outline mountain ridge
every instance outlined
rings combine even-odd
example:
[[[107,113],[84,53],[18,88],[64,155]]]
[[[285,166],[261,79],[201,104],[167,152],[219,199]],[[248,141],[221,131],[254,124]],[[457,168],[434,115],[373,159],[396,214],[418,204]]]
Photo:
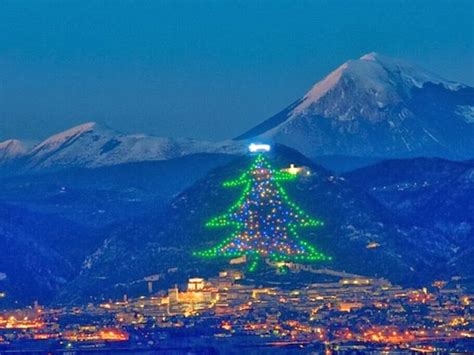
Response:
[[[295,182],[286,184],[288,196],[312,216],[319,218],[325,222],[324,227],[303,232],[305,239],[324,253],[333,257],[333,261],[324,263],[322,267],[328,267],[376,277],[386,277],[393,281],[408,284],[420,284],[440,275],[440,265],[445,265],[454,252],[455,244],[440,234],[433,233],[424,227],[401,223],[381,204],[369,194],[314,163],[294,150],[276,145],[268,157],[275,168],[287,167],[290,163],[309,167],[312,175],[299,177]],[[175,197],[159,217],[145,217],[120,226],[109,232],[102,246],[87,259],[79,276],[61,294],[62,299],[95,297],[102,294],[108,297],[131,291],[126,285],[139,285],[136,281],[155,273],[160,273],[160,287],[165,288],[194,275],[209,276],[228,266],[228,260],[204,260],[192,255],[192,251],[201,250],[214,245],[231,231],[227,229],[212,230],[204,228],[205,221],[224,210],[237,199],[240,193],[239,189],[224,189],[221,183],[238,175],[252,163],[252,156],[241,156],[211,171],[204,177]],[[366,247],[373,242],[379,243],[380,247],[373,249]],[[142,281],[142,289],[133,290],[139,295],[145,286]],[[261,276],[258,272],[251,277],[256,278]],[[444,275],[449,275],[450,271],[443,270]]]
[[[141,134],[123,134],[103,125],[93,122],[87,122],[51,136],[41,142],[28,151],[24,150],[3,163],[0,158],[0,164],[17,174],[23,174],[29,172],[41,172],[69,168],[93,168],[145,161],[156,161],[172,159],[198,153],[209,153],[240,154],[245,151],[244,143],[229,140],[218,142],[199,141],[187,138],[174,138],[158,137]]]
[[[238,140],[257,139],[268,142],[277,142],[294,148],[311,157],[327,155],[341,155],[390,158],[394,157],[437,156],[463,159],[472,158],[474,127],[471,115],[474,108],[474,88],[447,80],[409,63],[373,53],[369,53],[356,60],[347,61],[316,84],[303,96],[275,115],[236,138]]]
[[[373,52],[356,59],[345,62],[312,87],[306,94],[275,115],[235,138],[218,142],[201,141],[188,138],[175,138],[157,137],[144,134],[125,134],[94,122],[87,122],[51,136],[28,150],[21,141],[11,140],[0,144],[0,167],[3,173],[13,173],[38,172],[75,167],[93,168],[142,161],[170,159],[197,153],[245,154],[248,139],[281,144],[297,149],[310,158],[338,156],[379,159],[394,158],[408,158],[420,156],[437,156],[450,159],[466,159],[474,157],[474,89],[466,85],[450,81],[410,63]]]
[[[3,164],[22,156],[27,152],[27,148],[25,144],[21,141],[16,139],[9,139],[0,143],[0,164]]]

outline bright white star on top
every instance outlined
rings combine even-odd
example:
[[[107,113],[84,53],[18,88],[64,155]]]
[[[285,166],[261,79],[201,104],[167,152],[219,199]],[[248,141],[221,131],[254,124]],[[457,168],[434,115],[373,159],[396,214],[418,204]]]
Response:
[[[263,144],[251,143],[248,148],[249,148],[249,151],[253,153],[258,152],[269,152],[271,148],[272,147],[268,144]]]

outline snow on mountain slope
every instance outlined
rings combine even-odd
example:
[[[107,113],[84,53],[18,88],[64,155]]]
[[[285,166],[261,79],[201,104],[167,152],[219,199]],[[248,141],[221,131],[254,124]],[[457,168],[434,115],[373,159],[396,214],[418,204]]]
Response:
[[[327,117],[332,114],[337,114],[339,119],[353,119],[363,112],[363,105],[371,104],[372,109],[382,108],[388,105],[399,102],[410,95],[412,87],[422,88],[426,82],[440,84],[451,90],[459,90],[464,85],[447,81],[421,68],[374,53],[369,53],[358,60],[346,62],[320,82],[315,85],[304,97],[301,103],[293,109],[292,115],[296,116],[301,113],[307,112],[313,109],[318,112],[317,106],[318,100],[338,85],[341,80],[351,80],[358,89],[358,94],[371,94],[365,102],[361,102],[359,111],[352,109],[346,110],[335,107],[330,111],[321,112]],[[378,110],[371,110],[364,115],[370,118],[377,115]]]
[[[463,117],[466,122],[470,123],[474,123],[474,106],[469,106],[459,105],[456,112],[459,116]]]
[[[21,156],[25,154],[27,150],[26,146],[20,141],[14,139],[10,139],[0,143],[0,164],[8,162]]]
[[[371,52],[356,60],[349,60],[312,87],[308,93],[281,112],[236,139],[244,139],[258,137],[270,141],[274,141],[294,147],[309,156],[328,155],[377,156],[382,157],[428,155],[438,155],[452,157],[472,157],[472,149],[474,145],[474,129],[471,108],[474,104],[474,88],[446,80],[417,66]]]
[[[153,160],[165,160],[195,153],[208,152],[214,152],[234,154],[244,150],[243,144],[230,141],[226,141],[217,143],[198,141],[190,139],[178,139],[166,138],[143,135],[125,135],[93,122],[88,122],[52,136],[37,145],[23,157],[22,168],[28,170],[56,169],[67,167],[98,167],[133,162]]]

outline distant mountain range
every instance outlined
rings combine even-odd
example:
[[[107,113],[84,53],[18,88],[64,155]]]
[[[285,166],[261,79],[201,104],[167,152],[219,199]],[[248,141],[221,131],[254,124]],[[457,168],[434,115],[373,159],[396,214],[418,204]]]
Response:
[[[0,144],[0,164],[3,168],[18,173],[47,171],[72,168],[92,168],[144,161],[159,161],[172,159],[196,153],[245,153],[245,144],[229,140],[222,142],[207,142],[188,139],[177,139],[140,135],[126,135],[94,122],[88,122],[52,136],[36,145],[30,150],[25,149],[21,141],[11,140]]]
[[[474,145],[474,88],[447,80],[414,65],[374,53],[369,53],[356,60],[349,60],[312,87],[308,93],[279,113],[233,140],[218,142],[207,142],[190,139],[157,137],[140,134],[124,134],[93,122],[86,123],[52,136],[30,149],[19,140],[8,140],[0,144],[0,169],[19,172],[53,170],[75,167],[100,167],[140,161],[165,160],[198,153],[244,154],[247,141],[253,140],[279,143],[296,149],[311,158],[318,158],[332,167],[331,157],[335,156],[335,161],[344,161],[339,165],[354,166],[348,159],[359,159],[359,165],[379,159],[398,157],[436,156],[451,159],[468,159],[473,157]]]
[[[55,215],[85,226],[99,228],[146,214],[157,214],[178,194],[201,178],[205,177],[209,171],[234,159],[234,155],[202,153],[173,159],[158,161],[145,161],[93,168],[72,168],[33,174],[17,175],[0,178],[0,200],[11,205],[20,206],[36,213]]]
[[[388,160],[344,174],[345,178],[353,184],[362,188],[373,196],[400,219],[412,224],[423,226],[444,235],[464,250],[471,247],[474,234],[474,204],[471,200],[474,196],[474,161],[452,161],[436,158],[418,158],[407,160]],[[446,250],[447,255],[451,252]]]
[[[299,100],[280,113],[233,140],[214,142],[124,134],[96,123],[86,123],[57,134],[30,148],[23,142],[11,139],[0,144],[0,273],[7,275],[0,280],[0,290],[6,290],[10,300],[29,302],[35,299],[69,301],[143,293],[143,277],[159,273],[163,288],[191,276],[213,274],[226,263],[201,260],[192,256],[191,251],[210,245],[221,239],[223,231],[213,232],[203,228],[204,220],[226,208],[238,195],[238,191],[222,190],[221,181],[237,176],[250,162],[246,146],[250,141],[271,142],[273,147],[269,157],[278,169],[291,163],[308,166],[313,174],[288,186],[289,195],[312,215],[324,219],[327,225],[322,229],[308,232],[307,238],[335,260],[326,266],[357,273],[385,277],[404,284],[420,284],[438,277],[447,278],[456,275],[474,286],[474,248],[472,242],[474,235],[474,89],[458,83],[453,83],[412,65],[372,53],[344,64],[315,86]],[[377,248],[367,248],[372,242]]]
[[[321,81],[315,84],[309,92],[279,113],[253,128],[237,138],[277,142],[294,148],[311,158],[329,155],[384,158],[393,157],[435,156],[459,159],[473,158],[474,140],[474,88],[458,83],[451,82],[414,65],[374,53],[370,53],[357,60],[351,60],[343,64]]]

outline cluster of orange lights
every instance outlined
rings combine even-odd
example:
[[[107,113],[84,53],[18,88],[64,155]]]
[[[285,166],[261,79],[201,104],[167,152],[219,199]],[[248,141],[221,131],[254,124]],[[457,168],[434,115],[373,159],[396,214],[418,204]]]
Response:
[[[368,330],[363,333],[363,340],[366,341],[380,343],[385,343],[398,344],[410,342],[416,340],[415,334],[410,331],[402,331],[395,327],[384,327],[382,328],[372,328]]]
[[[128,341],[129,337],[128,333],[120,329],[116,328],[104,328],[97,331],[91,332],[87,332],[69,331],[64,334],[63,338],[69,341],[77,342],[90,341],[109,341],[113,342],[118,341]]]
[[[430,294],[425,291],[415,291],[411,293],[410,293],[408,297],[410,303],[418,303],[425,304],[432,300],[433,299],[433,295]]]
[[[18,319],[14,316],[9,316],[11,317],[4,318],[0,316],[0,329],[39,329],[44,327],[44,322],[40,319],[30,319],[26,317]]]
[[[0,316],[0,329],[23,330],[30,330],[35,331],[33,335],[33,339],[38,340],[45,340],[57,338],[62,338],[69,341],[127,341],[129,337],[128,333],[118,328],[103,328],[98,330],[76,331],[66,331],[62,333],[54,331],[50,332],[46,332],[47,328],[45,322],[41,319],[30,319],[27,317],[20,317],[11,315],[13,316],[4,317]]]
[[[44,340],[55,339],[60,338],[60,334],[58,333],[37,333],[33,335],[33,339],[36,340]]]
[[[108,328],[104,329],[99,330],[99,336],[101,340],[110,341],[126,341],[130,338],[129,337],[128,333],[122,330],[115,328]]]
[[[220,328],[224,329],[225,330],[230,331],[232,330],[232,326],[230,322],[228,321],[225,321],[221,322]]]

